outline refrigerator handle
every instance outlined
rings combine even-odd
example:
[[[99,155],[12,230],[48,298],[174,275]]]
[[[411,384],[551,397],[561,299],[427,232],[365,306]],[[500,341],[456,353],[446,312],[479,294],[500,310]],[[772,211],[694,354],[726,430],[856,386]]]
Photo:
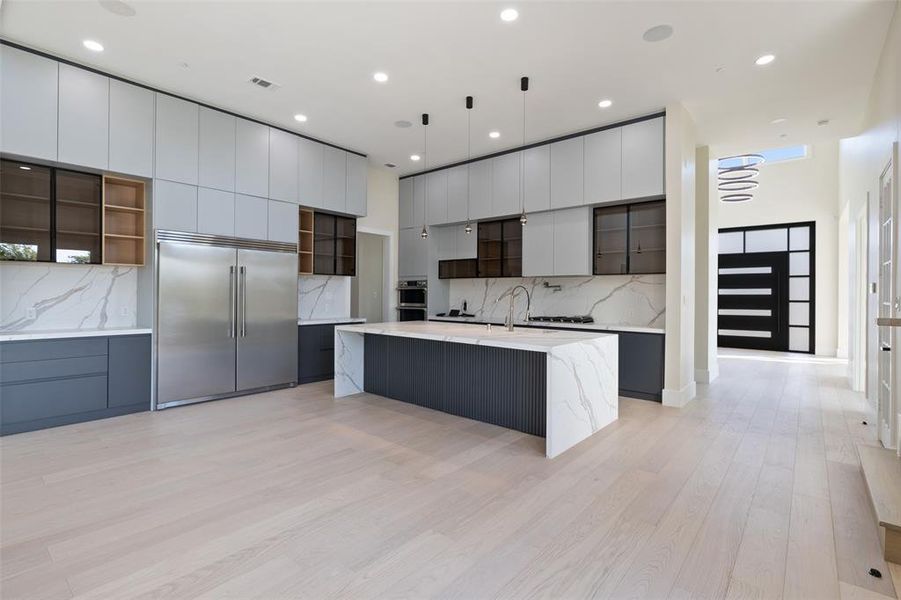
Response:
[[[241,337],[246,337],[246,266],[240,266],[240,297],[241,316],[240,333]]]
[[[235,299],[236,295],[235,290],[235,266],[231,265],[229,269],[229,338],[235,338],[236,334],[235,315],[236,311],[235,306]]]

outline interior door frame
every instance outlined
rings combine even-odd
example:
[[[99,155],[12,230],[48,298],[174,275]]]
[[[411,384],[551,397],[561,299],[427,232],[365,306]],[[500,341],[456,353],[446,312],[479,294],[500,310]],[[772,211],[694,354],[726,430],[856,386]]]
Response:
[[[898,143],[893,146],[892,156],[881,172],[878,181],[878,192],[877,229],[879,233],[878,248],[878,289],[879,317],[897,317],[899,313],[899,305],[897,273],[899,268],[898,230],[899,226],[898,211],[897,172],[896,168]],[[886,378],[882,371],[883,360],[877,360],[877,434],[884,447],[901,450],[901,446],[898,442],[899,415],[896,401],[898,378],[898,361],[897,354],[901,349],[897,344],[898,340],[897,327],[877,327],[877,354],[881,358],[883,334],[888,338],[888,352],[895,354],[887,360],[889,372]],[[888,282],[884,276],[883,236],[885,231],[882,208],[887,201],[891,220],[889,236],[891,245],[889,251],[891,264],[888,273]],[[882,293],[886,284],[890,286],[887,311],[883,314],[882,305]],[[888,394],[883,394],[883,379],[888,379]],[[883,397],[887,398],[888,406],[883,410]],[[887,200],[882,196],[887,188],[889,196]],[[890,180],[886,186],[885,180],[887,176]],[[887,419],[883,419],[884,411]]]

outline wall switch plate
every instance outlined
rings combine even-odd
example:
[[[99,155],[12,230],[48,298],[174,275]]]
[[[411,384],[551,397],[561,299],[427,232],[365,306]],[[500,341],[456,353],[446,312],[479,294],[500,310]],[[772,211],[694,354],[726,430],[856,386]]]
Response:
[[[36,310],[34,306],[33,306],[26,309],[26,318],[30,320],[35,320],[36,318]]]

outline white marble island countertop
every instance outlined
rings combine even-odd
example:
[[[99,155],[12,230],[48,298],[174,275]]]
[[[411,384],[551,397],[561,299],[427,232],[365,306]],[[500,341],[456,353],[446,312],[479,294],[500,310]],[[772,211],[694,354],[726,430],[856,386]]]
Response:
[[[525,327],[553,329],[571,329],[582,330],[642,333],[665,334],[665,328],[624,325],[617,325],[598,323],[578,323],[535,321],[523,321],[517,320],[513,325]],[[479,317],[454,317],[433,315],[428,317],[430,321],[441,322],[475,324],[483,324],[489,322],[503,327],[503,319],[496,319],[487,320]]]
[[[321,325],[330,324],[365,323],[367,318],[353,317],[340,318],[336,317],[331,317],[329,318],[321,318],[311,319],[299,318],[297,322],[299,326]]]

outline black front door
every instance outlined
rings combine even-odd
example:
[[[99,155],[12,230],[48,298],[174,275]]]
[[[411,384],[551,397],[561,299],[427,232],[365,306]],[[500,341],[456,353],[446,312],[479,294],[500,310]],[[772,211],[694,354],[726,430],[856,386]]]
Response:
[[[718,294],[718,346],[725,347],[783,351],[788,351],[788,316],[787,312],[788,274],[788,254],[784,252],[719,255]]]

